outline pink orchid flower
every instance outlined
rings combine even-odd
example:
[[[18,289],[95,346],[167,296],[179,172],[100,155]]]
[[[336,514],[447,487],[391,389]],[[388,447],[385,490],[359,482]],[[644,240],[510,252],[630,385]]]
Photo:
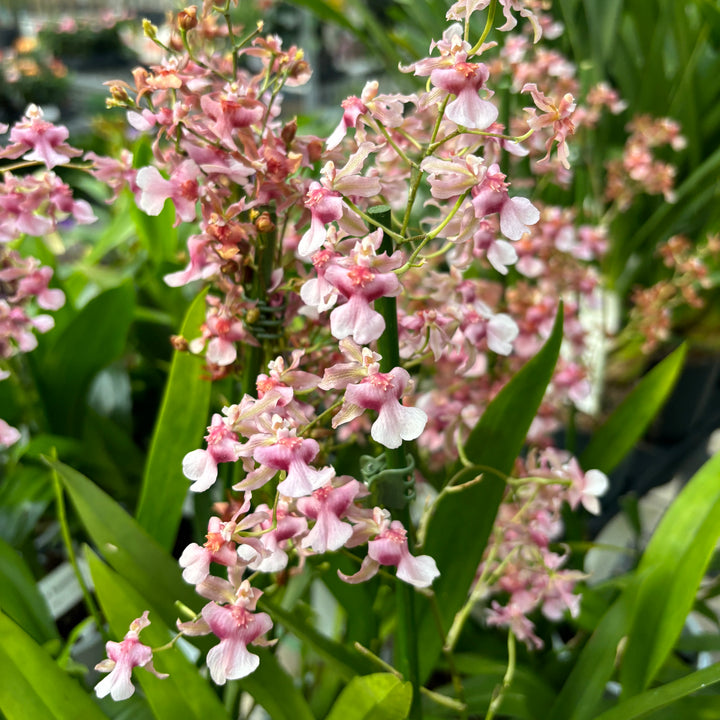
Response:
[[[134,694],[135,689],[131,681],[131,675],[133,667],[142,667],[162,679],[169,675],[157,672],[153,666],[152,659],[152,649],[139,641],[139,634],[141,630],[149,625],[148,610],[142,616],[131,623],[130,628],[123,641],[119,643],[110,641],[106,645],[107,659],[97,664],[94,669],[110,673],[95,686],[95,692],[98,697],[102,698],[110,694],[113,700],[118,701],[127,699]]]

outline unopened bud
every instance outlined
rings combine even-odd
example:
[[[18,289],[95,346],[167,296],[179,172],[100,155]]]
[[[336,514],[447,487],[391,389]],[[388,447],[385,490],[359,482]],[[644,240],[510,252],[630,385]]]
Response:
[[[158,28],[154,25],[146,18],[142,20],[142,25],[144,33],[150,40],[155,40],[157,37]]]
[[[183,352],[187,352],[189,348],[189,344],[187,340],[184,336],[180,335],[173,335],[170,339],[171,344],[176,351]]]
[[[296,135],[297,129],[297,119],[295,118],[284,125],[281,132],[281,137],[286,147],[289,147],[292,143]]]
[[[248,310],[245,316],[245,324],[251,325],[257,322],[260,317],[260,311],[255,307],[248,309]]]
[[[187,7],[178,13],[177,21],[179,29],[186,31],[194,29],[198,25],[197,14],[197,7],[194,5]]]
[[[266,211],[261,213],[255,221],[255,225],[259,232],[264,233],[268,233],[273,231],[276,226],[271,217],[269,213]]]
[[[220,256],[224,260],[230,260],[236,256],[240,250],[235,246],[223,246],[215,250]],[[227,270],[223,265],[223,272],[230,273],[234,272],[236,268],[235,263],[231,263],[231,267]]]
[[[125,88],[119,85],[111,85],[109,89],[112,100],[114,106],[124,106],[133,104]]]
[[[147,80],[149,73],[145,68],[141,67],[135,67],[131,72],[135,83],[136,89],[139,93],[148,86]]]

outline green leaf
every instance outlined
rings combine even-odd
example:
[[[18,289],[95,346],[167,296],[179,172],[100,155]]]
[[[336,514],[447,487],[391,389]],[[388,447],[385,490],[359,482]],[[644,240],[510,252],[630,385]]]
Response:
[[[10,544],[16,547],[22,546],[33,531],[35,525],[54,498],[48,469],[40,466],[19,464],[7,473],[0,484],[0,537]]]
[[[422,551],[436,560],[440,574],[433,586],[446,632],[465,600],[486,546],[505,487],[504,477],[511,472],[515,461],[522,449],[530,424],[535,416],[555,367],[561,345],[563,326],[563,311],[560,305],[551,336],[543,347],[496,396],[484,412],[465,444],[465,454],[470,461],[481,469],[469,468],[461,474],[460,483],[467,482],[484,472],[481,481],[464,487],[446,488],[434,505]],[[421,677],[428,678],[442,646],[435,620],[426,602],[420,619],[418,644],[421,651]]]
[[[182,473],[182,460],[185,454],[199,446],[206,424],[211,388],[210,381],[201,377],[203,365],[202,359],[189,353],[176,351],[172,361],[159,416],[155,428],[145,469],[142,488],[136,515],[139,524],[143,527],[166,549],[172,549],[181,518],[183,503],[188,491],[188,482]],[[181,329],[183,337],[194,337],[205,318],[205,293],[201,293],[190,306]]]
[[[621,670],[621,682],[624,692],[631,696],[647,688],[667,658],[679,636],[688,614],[692,608],[698,588],[720,537],[720,454],[717,454],[704,465],[689,482],[664,515],[649,543],[638,567],[639,589],[634,606],[635,611]]]
[[[375,667],[368,659],[343,645],[332,640],[319,632],[313,627],[303,620],[299,613],[289,612],[263,595],[259,602],[259,607],[269,613],[273,620],[278,622],[298,638],[330,662],[335,670],[346,680],[351,680],[355,675],[371,672]]]
[[[182,580],[180,568],[177,563],[130,515],[86,477],[60,462],[46,459],[47,464],[58,473],[87,532],[94,544],[105,560],[143,596],[158,612],[166,624],[173,626],[177,616],[173,603],[178,600],[192,608],[198,605],[198,598],[191,587]]]
[[[174,224],[176,212],[172,201],[166,201],[162,211],[156,216],[149,216],[139,208],[135,202],[130,203],[130,216],[133,221],[138,238],[146,249],[151,260],[156,266],[168,262],[174,262],[178,246],[178,231]]]
[[[595,433],[580,458],[581,465],[587,470],[593,468],[609,473],[615,468],[643,435],[647,428],[669,396],[683,366],[687,348],[684,343],[650,371],[635,387],[600,428]]]
[[[203,720],[208,717],[228,719],[227,712],[208,682],[202,678],[194,664],[185,656],[179,647],[176,645],[153,655],[153,663],[158,672],[169,673],[169,678],[161,679],[140,668],[133,672],[133,679],[140,683],[157,720],[176,720],[180,718]],[[114,635],[119,640],[127,633],[131,622],[142,615],[145,610],[149,610],[150,625],[142,631],[141,642],[152,647],[161,647],[170,641],[176,633],[164,624],[158,617],[159,613],[126,581],[114,572],[86,547],[86,555],[100,605]]]
[[[82,720],[106,720],[105,716],[83,690],[78,682],[60,669],[51,656],[6,615],[0,612],[0,679],[0,711],[7,720]]]
[[[22,556],[10,545],[0,538],[0,576],[3,580],[0,584],[0,608],[4,612],[35,640],[40,643],[60,638],[44,598],[39,591],[36,581]]]
[[[589,720],[595,717],[598,704],[602,698],[607,684],[613,673],[619,645],[631,622],[633,595],[636,586],[631,584],[605,614],[574,664],[571,672],[549,713],[547,720]]]
[[[369,675],[355,678],[346,686],[333,706],[326,720],[405,720],[411,704],[412,696],[412,687],[410,683],[403,682],[391,673],[376,673]]]
[[[41,397],[46,407],[48,420],[53,432],[68,435],[80,435],[86,406],[85,397],[93,377],[122,353],[125,347],[127,334],[133,317],[134,292],[130,282],[102,293],[88,303],[58,336],[51,338],[38,355],[34,354],[29,357],[37,361],[35,374]]]
[[[241,688],[250,694],[265,710],[273,720],[314,720],[314,716],[306,700],[295,686],[292,678],[280,665],[277,659],[269,650],[261,648],[253,648],[253,653],[257,653],[260,658],[260,663],[257,669],[250,675],[241,680]]]
[[[641,717],[654,710],[661,708],[694,692],[720,681],[720,664],[716,664],[695,672],[687,676],[642,693],[597,716],[594,720],[630,720]],[[675,717],[691,717],[681,713]]]

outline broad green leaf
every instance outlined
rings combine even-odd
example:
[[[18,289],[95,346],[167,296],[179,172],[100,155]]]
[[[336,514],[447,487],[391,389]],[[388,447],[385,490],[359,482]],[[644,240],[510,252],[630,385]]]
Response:
[[[495,397],[471,432],[465,446],[465,453],[470,462],[482,469],[467,469],[460,481],[469,481],[483,472],[481,481],[462,488],[446,489],[435,504],[429,523],[422,552],[434,558],[441,573],[433,585],[446,632],[465,601],[486,545],[505,487],[504,476],[510,473],[524,443],[530,424],[535,416],[555,367],[561,345],[563,326],[562,305],[558,312],[552,333],[543,347]],[[422,678],[427,678],[443,645],[432,612],[426,602],[418,627]]]
[[[629,697],[648,688],[667,658],[679,636],[688,614],[694,603],[698,588],[720,537],[720,454],[716,454],[698,471],[668,509],[654,533],[642,557],[637,572],[640,584],[634,606],[635,612],[630,630],[621,670],[621,682],[624,691]]]
[[[402,681],[391,673],[377,673],[355,678],[346,686],[333,706],[326,720],[405,720],[411,704],[412,696],[412,687],[410,683]]]
[[[271,651],[263,648],[253,648],[252,652],[260,657],[259,667],[250,675],[241,680],[241,688],[250,694],[265,710],[273,720],[314,720],[314,716],[307,702],[295,685],[292,678],[281,666]]]
[[[170,674],[168,678],[161,679],[142,669],[133,670],[133,679],[140,683],[157,720],[176,720],[180,718],[191,720],[203,720],[208,717],[228,719],[228,715],[208,681],[202,678],[197,668],[183,653],[180,648],[176,646],[153,655],[153,663],[157,671]],[[146,600],[134,590],[132,586],[106,565],[86,546],[86,554],[99,603],[114,635],[119,642],[128,631],[130,623],[148,609],[151,624],[141,632],[141,642],[152,647],[160,647],[169,642],[177,632],[162,622],[156,609],[148,605]]]
[[[0,539],[0,595],[0,608],[35,640],[40,643],[53,639],[59,639],[59,635],[44,599],[30,570],[21,555],[10,545]]]
[[[159,416],[155,428],[145,469],[141,493],[136,515],[139,524],[143,527],[167,550],[172,548],[181,519],[183,503],[190,485],[182,473],[182,460],[185,454],[199,447],[206,424],[210,396],[211,382],[201,376],[203,364],[202,359],[189,353],[176,351],[172,361]],[[184,337],[195,337],[205,317],[205,293],[201,293],[194,301],[188,311],[181,330]]]
[[[620,642],[627,633],[633,610],[633,594],[636,586],[632,583],[605,614],[574,664],[571,672],[547,716],[547,720],[589,720],[595,717],[598,705],[603,696],[607,682],[611,679]]]
[[[71,468],[57,461],[46,460],[49,466],[58,473],[87,532],[94,544],[105,560],[151,604],[155,607],[165,623],[172,626],[177,616],[173,604],[177,599],[192,608],[198,606],[198,598],[191,587],[182,580],[180,568],[175,560],[122,508],[87,478]]]
[[[318,632],[315,628],[310,625],[297,613],[287,611],[264,596],[259,600],[259,607],[268,612],[273,619],[282,625],[294,635],[331,663],[333,667],[344,679],[349,680],[355,676],[372,672],[375,666],[358,652],[350,649],[344,645],[336,642]]]
[[[642,436],[668,397],[674,386],[684,362],[687,346],[683,344],[650,371],[635,387],[600,428],[594,433],[590,442],[580,457],[581,464],[586,470],[593,468],[609,473],[616,467]]]
[[[133,222],[136,234],[147,252],[151,261],[156,267],[174,261],[178,246],[178,230],[174,225],[176,214],[174,204],[168,199],[159,215],[151,216],[140,209],[134,201],[129,202],[129,215]]]
[[[59,335],[51,338],[40,353],[30,355],[34,365],[41,398],[46,408],[48,421],[53,432],[68,435],[78,435],[81,431],[86,406],[84,399],[93,377],[122,353],[125,347],[127,334],[133,317],[134,293],[131,283],[127,283],[102,293],[88,303]]]
[[[0,612],[0,691],[0,711],[7,720],[102,720],[106,717],[83,690],[77,680],[69,676],[59,668],[51,656],[5,614]]]
[[[326,558],[330,565],[330,569],[322,574],[322,581],[335,598],[346,613],[345,638],[351,642],[358,642],[367,647],[378,634],[378,619],[374,613],[366,611],[372,605],[378,588],[373,582],[351,585],[341,580],[337,574],[338,569],[348,575],[356,571],[357,567],[347,557],[338,554]]]
[[[663,707],[688,695],[720,681],[720,664],[716,664],[692,673],[682,678],[644,692],[624,702],[594,718],[594,720],[631,720],[645,716],[650,712]],[[691,717],[688,715],[679,714],[675,717]]]

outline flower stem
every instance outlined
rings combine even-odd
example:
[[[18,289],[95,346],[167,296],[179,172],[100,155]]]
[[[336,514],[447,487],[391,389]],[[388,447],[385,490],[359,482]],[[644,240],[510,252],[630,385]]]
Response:
[[[268,299],[268,289],[272,284],[272,274],[275,254],[276,238],[277,232],[275,226],[269,232],[258,232],[255,262],[249,293],[250,299],[262,301]],[[261,345],[247,345],[242,377],[242,392],[255,396],[257,377],[266,362],[265,340],[261,340]],[[274,226],[275,222],[275,214],[271,211],[271,218]]]
[[[511,684],[514,677],[516,662],[516,655],[515,636],[511,630],[508,635],[508,665],[501,685],[494,694],[486,715],[485,720],[492,720],[499,708]]]
[[[85,582],[76,557],[67,518],[62,485],[57,473],[54,469],[51,469],[57,508],[57,516],[68,558],[80,587],[87,610],[93,618],[97,629],[103,637],[107,639],[104,623],[99,609]],[[58,459],[54,448],[50,454],[53,460]]]
[[[413,687],[413,697],[409,715],[409,720],[422,720],[422,709],[420,693],[419,661],[415,617],[415,604],[414,589],[406,583],[398,582],[396,597],[397,617],[397,632],[395,652],[395,663],[406,679],[410,681]],[[380,366],[381,372],[387,372],[400,365],[398,324],[397,319],[397,303],[395,297],[384,297],[375,301],[377,310],[383,315],[386,325],[384,333],[377,341],[378,352],[382,355]],[[374,225],[378,227],[389,227],[391,223],[391,209],[387,206],[379,206],[368,209],[368,213]],[[398,448],[386,450],[387,467],[391,469],[400,469],[408,467],[405,451],[402,446]],[[412,526],[410,521],[409,508],[406,502],[403,507],[396,509],[399,518],[408,531],[409,544],[412,540]],[[379,252],[387,252],[390,256],[394,249],[391,235],[384,232]],[[403,483],[406,478],[398,477],[395,482]]]

